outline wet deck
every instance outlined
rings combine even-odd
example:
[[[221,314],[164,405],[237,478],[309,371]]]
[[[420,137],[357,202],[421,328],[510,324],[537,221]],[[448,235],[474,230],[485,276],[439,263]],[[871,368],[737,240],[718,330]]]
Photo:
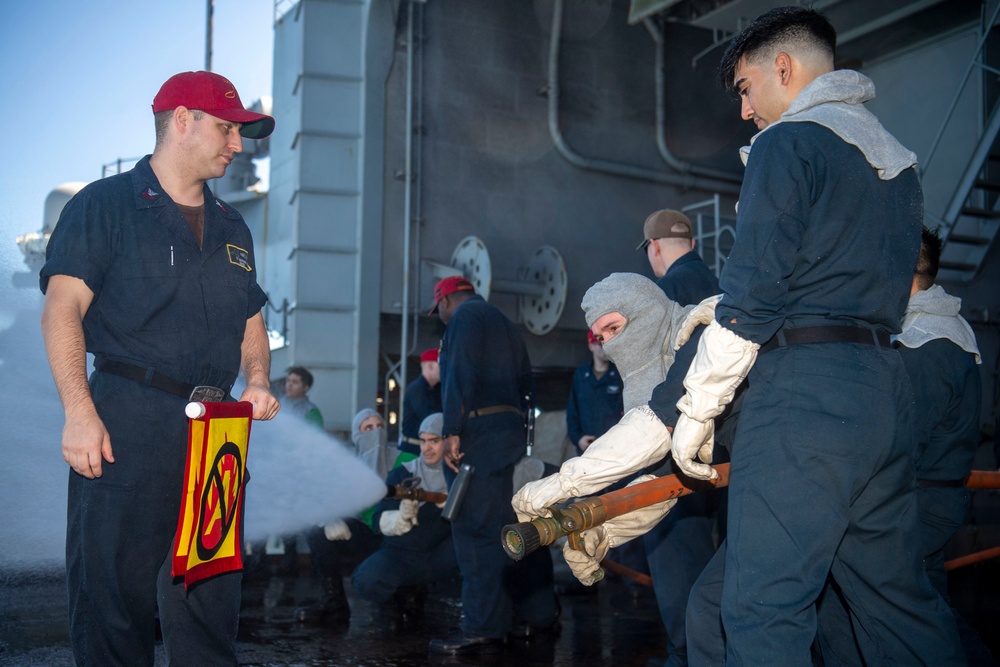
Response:
[[[461,612],[457,581],[436,588],[428,599],[424,618],[406,623],[359,599],[348,589],[352,612],[350,623],[326,626],[301,624],[292,619],[294,607],[316,600],[319,588],[302,564],[291,572],[279,573],[276,561],[246,579],[239,643],[240,665],[267,667],[292,666],[333,667],[371,665],[405,667],[431,664],[482,665],[631,666],[662,665],[666,655],[665,639],[651,591],[612,577],[590,590],[575,585],[561,558],[557,555],[557,584],[564,588],[560,596],[562,606],[561,629],[555,636],[510,642],[504,654],[494,656],[440,657],[427,654],[429,639],[442,636],[457,623]],[[5,578],[0,597],[0,663],[8,667],[38,666],[57,667],[73,665],[65,628],[66,610],[63,579],[57,572]],[[1000,595],[1000,565],[996,561],[952,573],[953,599],[995,653],[1000,649]],[[166,664],[158,645],[156,665]]]
[[[293,666],[328,667],[364,666],[401,667],[435,664],[619,667],[662,665],[666,655],[665,636],[651,590],[611,576],[593,588],[584,590],[572,577],[560,553],[553,553],[562,610],[560,633],[528,641],[512,641],[502,655],[447,658],[428,655],[429,639],[445,636],[458,622],[461,610],[457,580],[431,591],[423,619],[404,624],[354,596],[347,582],[352,613],[349,624],[325,626],[307,625],[293,621],[294,608],[318,600],[320,587],[310,574],[307,557],[283,571],[275,557],[245,577],[239,648],[240,665],[276,667]],[[41,666],[58,667],[73,665],[66,628],[65,584],[60,572],[23,574],[0,571],[0,665],[7,667]],[[953,604],[965,617],[996,656],[1000,656],[1000,558],[951,571],[948,582]],[[949,559],[1000,545],[1000,490],[975,490],[969,524],[958,531],[947,551]],[[994,455],[982,447],[977,456],[977,469],[991,469]],[[165,665],[162,650],[158,647],[156,665]]]
[[[318,585],[309,575],[307,566],[300,565],[293,573],[260,571],[246,578],[239,641],[240,665],[257,666],[344,666],[370,665],[405,667],[431,664],[643,666],[662,663],[666,656],[665,639],[651,590],[612,578],[589,590],[576,585],[560,556],[555,554],[558,584],[573,591],[560,594],[562,613],[559,633],[526,641],[512,641],[503,654],[494,656],[440,657],[427,654],[428,640],[443,636],[458,623],[461,611],[458,580],[436,587],[428,598],[424,617],[407,623],[357,598],[347,586],[352,612],[349,624],[322,626],[294,622],[292,610],[319,597]],[[0,604],[0,663],[8,667],[36,666],[57,667],[73,665],[66,630],[66,609],[63,580],[57,573],[3,580]],[[158,644],[156,665],[167,664]],[[278,570],[276,561],[267,569]]]

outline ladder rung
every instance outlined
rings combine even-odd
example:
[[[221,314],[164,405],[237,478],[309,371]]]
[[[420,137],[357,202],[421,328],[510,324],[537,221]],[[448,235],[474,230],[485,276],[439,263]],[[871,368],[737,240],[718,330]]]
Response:
[[[977,266],[973,264],[958,262],[951,262],[942,260],[939,264],[939,269],[943,269],[967,272],[974,272],[977,268]]]
[[[982,218],[1000,218],[1000,211],[990,210],[971,207],[965,207],[961,209],[961,214],[966,216]]]
[[[978,246],[985,246],[990,244],[991,240],[987,238],[976,236],[957,234],[951,234],[946,241],[949,243],[957,243]]]
[[[1000,191],[1000,182],[989,181],[983,180],[978,180],[974,182],[974,187],[980,189],[994,191]]]

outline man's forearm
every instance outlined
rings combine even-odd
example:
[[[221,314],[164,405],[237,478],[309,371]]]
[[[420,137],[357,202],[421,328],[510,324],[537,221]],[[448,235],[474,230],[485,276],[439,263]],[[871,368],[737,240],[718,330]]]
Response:
[[[62,455],[75,472],[90,479],[102,476],[104,462],[115,463],[109,433],[97,413],[86,378],[86,350],[82,321],[93,299],[93,294],[81,279],[57,274],[49,280],[41,323],[46,350],[53,376],[66,416],[62,439]]]
[[[256,385],[268,387],[270,383],[270,353],[268,337],[262,317],[260,313],[248,320],[241,349],[241,366],[248,385]]]
[[[274,417],[281,407],[270,390],[270,353],[267,334],[261,314],[259,313],[248,320],[241,349],[242,357],[241,365],[247,384],[246,388],[240,398],[241,401],[248,401],[254,404],[253,418],[259,420],[268,420]]]
[[[47,355],[55,384],[67,416],[96,411],[90,391],[86,371],[86,351],[82,320],[85,309],[81,312],[81,304],[53,285],[46,298],[42,314],[41,327]]]

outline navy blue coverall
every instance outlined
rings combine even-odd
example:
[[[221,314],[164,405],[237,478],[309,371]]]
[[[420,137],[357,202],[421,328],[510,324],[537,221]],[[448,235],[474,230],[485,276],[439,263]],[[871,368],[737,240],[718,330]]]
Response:
[[[410,460],[420,455],[419,427],[426,417],[442,410],[441,383],[431,387],[424,376],[421,375],[407,385],[404,396],[403,419],[399,449],[410,456],[405,460]]]
[[[441,510],[434,503],[424,502],[418,510],[418,523],[408,532],[401,535],[383,537],[380,548],[360,564],[354,571],[352,580],[355,591],[363,598],[379,603],[390,600],[399,588],[432,583],[457,574],[458,570],[452,538],[450,524],[441,517]],[[373,518],[373,525],[378,526],[382,512],[399,509],[400,500],[386,498],[380,501]],[[410,471],[400,465],[389,472],[386,483],[395,486],[413,475]]]
[[[720,610],[724,559],[716,555],[726,547],[724,539],[717,552],[711,539],[706,540],[704,523],[685,519],[679,522],[678,541],[669,541],[659,548],[657,562],[664,572],[660,576],[692,581],[684,594],[668,594],[671,605],[663,616],[668,632],[668,664],[684,661],[697,665],[724,665],[726,656],[725,636],[722,628]],[[698,326],[686,344],[679,349],[665,380],[655,388],[649,406],[666,426],[675,428],[679,414],[676,404],[686,391],[683,382],[696,353],[704,327]],[[713,464],[728,463],[743,401],[745,385],[737,390],[733,400],[721,415],[715,418]],[[717,507],[723,517],[727,496],[722,495],[717,502],[707,500],[708,512]],[[717,561],[718,567],[709,586],[703,581]],[[662,467],[663,473],[673,472],[675,467],[671,458],[670,465]],[[675,568],[679,573],[669,571],[671,557],[676,560]],[[676,642],[673,638],[677,632],[685,632],[684,638]],[[714,491],[692,494],[711,497]],[[664,520],[677,509],[676,504]],[[692,633],[689,626],[696,628]]]
[[[912,167],[890,180],[880,180],[860,150],[814,122],[783,122],[758,134],[748,161],[740,198],[735,245],[719,281],[725,295],[715,311],[719,323],[743,338],[762,345],[775,338],[779,346],[760,354],[750,372],[734,443],[729,491],[728,548],[713,559],[725,558],[722,609],[728,659],[735,664],[752,663],[808,664],[816,627],[816,600],[830,575],[844,591],[857,627],[861,651],[870,664],[962,664],[954,622],[946,605],[928,581],[916,548],[917,515],[913,461],[913,399],[905,369],[897,351],[879,342],[877,332],[898,332],[916,260],[923,214],[921,190]],[[831,342],[785,345],[788,330],[805,327],[856,327],[872,342]]]
[[[574,373],[566,413],[567,435],[579,453],[579,440],[585,435],[601,436],[619,421],[624,413],[623,408],[623,381],[615,366],[611,364],[605,373],[599,378],[593,373],[592,362],[578,367]]]
[[[917,477],[918,548],[931,583],[944,598],[948,598],[944,551],[953,534],[965,523],[970,500],[964,481],[972,467],[979,440],[982,387],[979,369],[974,356],[946,338],[938,338],[915,348],[897,344],[913,389],[915,404],[915,450]],[[841,591],[826,591],[820,609],[820,637],[823,653],[828,662],[847,665],[862,663],[857,659],[853,634]],[[995,663],[976,632],[961,618],[956,615],[963,646],[971,665],[991,665]]]
[[[671,300],[683,306],[700,303],[704,299],[719,293],[719,284],[718,279],[696,251],[691,250],[674,261],[662,277],[657,280],[657,284]]]
[[[531,368],[525,344],[516,326],[496,308],[475,294],[455,309],[443,335],[440,356],[444,436],[459,435],[463,462],[476,468],[464,502],[452,524],[452,535],[462,580],[463,617],[460,629],[470,636],[503,638],[512,625],[512,564],[497,540],[503,526],[516,521],[511,504],[514,465],[525,453],[524,399],[532,390]],[[529,569],[524,578],[539,581],[530,602],[520,610],[526,621],[538,626],[551,622],[555,614],[555,598],[552,589],[550,559],[547,573],[531,569],[536,559],[525,559],[517,564],[518,569]],[[451,485],[456,474],[445,466],[445,475]],[[549,558],[548,550],[538,550],[539,558]],[[478,415],[482,409],[494,409],[488,414]]]
[[[688,597],[696,580],[715,552],[713,529],[721,512],[720,540],[724,538],[725,500],[728,494],[724,488],[681,497],[664,519],[642,537],[657,602],[667,635],[667,667],[682,667],[688,664],[685,620]],[[720,292],[718,280],[698,254],[693,249],[676,260],[656,283],[670,299],[683,306],[696,304]],[[653,410],[674,414],[674,420],[664,422],[671,427],[676,423],[675,405],[684,393],[683,386],[666,382],[658,388],[657,400],[649,402]],[[689,341],[679,367],[681,381],[693,356],[697,343]],[[728,460],[728,452],[717,444],[713,462],[717,464]],[[668,393],[674,398],[668,402],[664,398]],[[679,472],[670,460],[673,473]],[[668,386],[674,387],[672,392],[665,391]]]
[[[153,665],[156,610],[170,664],[236,665],[235,649],[242,573],[234,572],[206,579],[187,591],[170,577],[171,549],[182,497],[187,444],[186,399],[97,369],[89,380],[94,404],[110,436],[116,462],[104,464],[102,477],[90,480],[70,470],[66,545],[70,634],[77,665]],[[66,205],[50,240],[39,283],[44,293],[51,275],[66,275],[82,279],[95,296],[83,320],[86,350],[95,355],[98,369],[105,360],[129,363],[189,385],[212,385],[229,391],[237,376],[246,321],[260,311],[267,298],[257,283],[251,235],[239,213],[204,187],[205,223],[201,249],[180,210],[161,189],[146,156],[128,172],[89,184]]]
[[[982,387],[979,369],[973,356],[947,339],[935,339],[913,350],[904,346],[898,347],[912,385],[915,399],[918,491],[917,496],[922,552],[931,582],[943,596],[947,596],[947,577],[944,568],[944,548],[954,533],[965,521],[969,503],[969,491],[963,486],[936,486],[941,482],[956,483],[965,479],[972,467],[979,439]]]

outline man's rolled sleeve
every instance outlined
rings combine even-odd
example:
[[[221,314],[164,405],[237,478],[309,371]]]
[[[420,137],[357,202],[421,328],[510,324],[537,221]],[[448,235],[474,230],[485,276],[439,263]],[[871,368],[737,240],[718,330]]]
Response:
[[[259,285],[257,279],[257,273],[254,249],[252,239],[248,239],[248,243],[250,256],[250,265],[252,268],[247,304],[248,310],[247,315],[247,319],[251,318],[259,312],[269,300],[267,295]]]
[[[81,279],[96,296],[100,293],[112,250],[112,235],[109,217],[99,204],[99,197],[90,196],[91,186],[81,191],[66,204],[46,248],[46,261],[39,274],[39,285],[42,292],[46,293],[49,279],[55,275],[65,275]]]

